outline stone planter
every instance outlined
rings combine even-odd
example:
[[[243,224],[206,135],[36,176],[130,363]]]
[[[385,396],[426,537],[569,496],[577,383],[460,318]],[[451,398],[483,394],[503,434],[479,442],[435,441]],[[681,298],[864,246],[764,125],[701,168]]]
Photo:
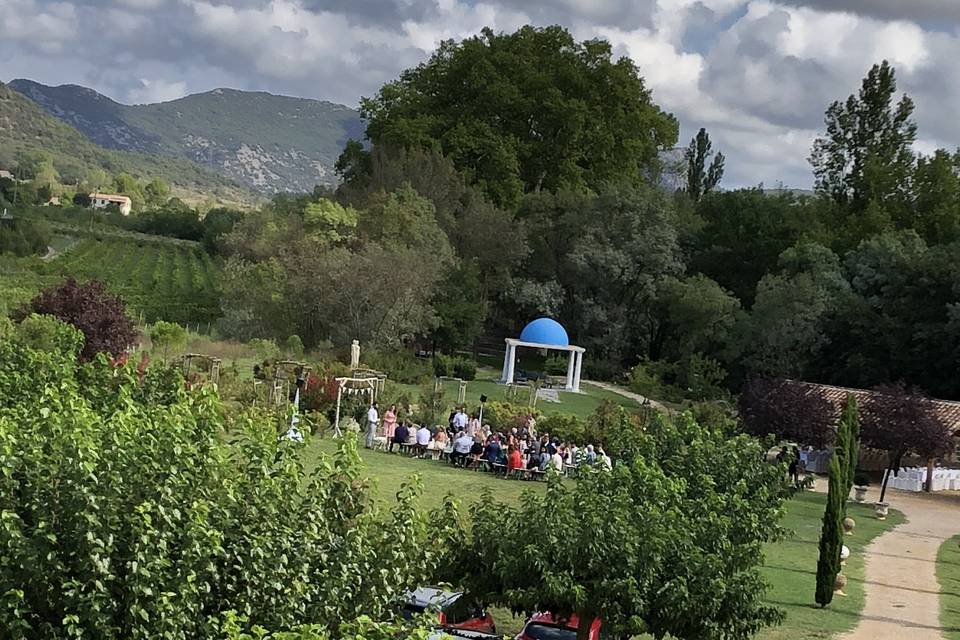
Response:
[[[874,504],[875,508],[875,512],[877,519],[882,520],[886,518],[888,514],[889,504],[884,502],[878,502]]]
[[[844,589],[847,583],[847,577],[841,574],[838,574],[835,581],[835,586],[834,591],[835,595],[846,596]]]
[[[855,489],[855,502],[860,503],[865,502],[867,487],[865,486],[857,486],[853,489]]]

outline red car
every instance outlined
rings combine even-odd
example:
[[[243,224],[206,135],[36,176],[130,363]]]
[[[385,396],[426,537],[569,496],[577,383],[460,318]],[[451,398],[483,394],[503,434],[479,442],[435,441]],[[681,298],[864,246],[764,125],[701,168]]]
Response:
[[[538,613],[528,619],[522,631],[516,636],[515,640],[576,640],[579,621],[578,616],[574,615],[562,622],[549,613]],[[591,625],[589,633],[589,640],[601,640],[601,620],[596,617]]]
[[[419,588],[407,594],[403,610],[404,617],[409,618],[427,611],[437,611],[439,628],[457,629],[492,634],[496,634],[496,626],[492,617],[483,607],[464,596],[463,592],[448,591],[438,587],[429,586]]]

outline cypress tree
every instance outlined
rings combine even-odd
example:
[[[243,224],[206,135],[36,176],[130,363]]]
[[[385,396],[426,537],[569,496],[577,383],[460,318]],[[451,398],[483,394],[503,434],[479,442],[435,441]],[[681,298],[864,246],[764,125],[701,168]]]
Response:
[[[859,459],[860,443],[859,444],[860,428],[858,405],[855,396],[849,395],[845,404],[841,418],[840,429],[846,431],[846,460],[847,464],[844,494],[845,501],[854,483],[854,478]],[[846,511],[844,507],[844,516]]]
[[[835,583],[840,567],[840,557],[843,535],[842,526],[845,498],[842,494],[845,483],[846,470],[841,467],[838,449],[830,458],[828,466],[828,478],[829,484],[826,508],[824,514],[820,541],[815,600],[822,608],[830,603],[833,597]]]

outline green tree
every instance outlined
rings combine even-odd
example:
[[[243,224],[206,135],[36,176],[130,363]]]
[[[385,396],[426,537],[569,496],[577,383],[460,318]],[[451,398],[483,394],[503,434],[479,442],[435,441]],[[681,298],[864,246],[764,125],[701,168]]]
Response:
[[[846,480],[846,471],[841,464],[841,453],[839,449],[831,455],[828,465],[828,480],[829,484],[827,501],[822,523],[822,528],[819,546],[819,556],[817,566],[815,601],[823,608],[832,601],[837,576],[840,572],[840,558],[843,536],[842,522],[846,497],[843,493]]]
[[[496,34],[490,29],[460,42],[444,41],[428,62],[402,73],[399,79],[383,86],[375,97],[362,99],[361,110],[368,122],[367,135],[375,144],[427,148],[438,145],[470,182],[477,185],[499,206],[515,206],[523,192],[566,188],[598,188],[609,181],[641,179],[644,169],[656,161],[658,150],[672,146],[677,138],[677,121],[654,105],[634,63],[625,57],[613,61],[611,44],[600,39],[577,43],[568,31],[559,26],[539,28],[527,26],[511,34]],[[345,158],[342,167],[355,165]]]
[[[913,189],[915,196],[916,215],[910,226],[930,244],[947,243],[960,240],[960,153],[952,154],[939,148],[931,157],[919,156],[913,179]]]
[[[725,159],[723,153],[717,152],[715,156],[712,147],[712,143],[705,128],[701,128],[683,153],[687,164],[686,173],[686,192],[694,202],[699,202],[703,196],[712,191],[718,186],[723,176]]]
[[[908,215],[909,187],[914,161],[912,146],[916,138],[916,125],[911,118],[914,108],[914,102],[905,95],[894,105],[897,88],[894,68],[886,61],[873,66],[863,81],[858,95],[852,95],[844,102],[835,102],[827,109],[825,119],[826,133],[815,141],[810,159],[814,172],[817,190],[830,197],[840,205],[848,206],[860,225],[869,221],[874,232],[886,230],[892,220]]]
[[[5,520],[0,532],[0,588],[5,596],[0,621],[5,637],[188,638],[261,637],[259,629],[308,629],[319,637],[380,637],[396,627],[375,624],[393,618],[396,602],[406,591],[430,579],[450,541],[446,513],[419,511],[417,482],[399,487],[395,499],[381,508],[364,477],[355,439],[344,439],[334,456],[323,456],[308,474],[305,447],[276,437],[266,414],[248,413],[233,416],[227,439],[225,411],[212,389],[187,392],[177,370],[151,367],[140,375],[133,364],[112,364],[103,358],[79,367],[73,354],[38,351],[6,339],[0,347],[0,473],[0,506]]]
[[[154,178],[144,187],[143,192],[147,203],[151,205],[158,206],[164,203],[170,195],[170,188],[167,182],[160,178]]]
[[[586,640],[591,622],[598,616],[613,638],[643,634],[684,639],[745,639],[782,619],[782,614],[764,602],[764,582],[759,572],[763,543],[778,537],[783,489],[781,470],[762,462],[760,443],[744,435],[733,440],[699,425],[687,416],[674,421],[655,419],[635,442],[635,457],[615,465],[612,471],[586,471],[574,485],[552,478],[545,493],[529,491],[518,503],[502,504],[485,494],[471,512],[469,534],[446,570],[480,598],[521,611],[548,611],[560,616],[578,615],[578,639]]]
[[[148,332],[154,348],[161,350],[164,362],[167,360],[171,349],[175,350],[185,346],[187,339],[187,332],[184,327],[176,323],[162,321],[158,321],[151,326]]]

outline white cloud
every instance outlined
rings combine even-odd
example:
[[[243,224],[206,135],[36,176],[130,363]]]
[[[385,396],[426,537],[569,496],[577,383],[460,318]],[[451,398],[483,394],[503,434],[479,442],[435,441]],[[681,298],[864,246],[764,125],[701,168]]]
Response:
[[[188,94],[186,82],[181,81],[169,82],[162,80],[153,80],[141,78],[139,87],[133,89],[128,92],[128,98],[132,103],[139,104],[146,104],[170,101],[183,97]]]
[[[0,66],[7,79],[22,76],[53,84],[69,82],[85,84],[121,100],[140,102],[166,100],[224,85],[332,100],[352,105],[404,70],[426,59],[441,40],[469,36],[486,27],[508,32],[526,23],[566,25],[577,38],[607,37],[618,54],[633,57],[658,103],[681,119],[681,146],[704,125],[727,156],[727,186],[782,182],[803,187],[813,182],[806,159],[828,103],[854,92],[871,64],[887,58],[897,66],[900,86],[915,98],[923,150],[957,146],[954,106],[960,102],[960,68],[953,63],[960,46],[960,3],[955,0],[669,0],[153,0],[87,0],[80,2],[41,0],[0,0]],[[88,37],[107,25],[110,37]]]

